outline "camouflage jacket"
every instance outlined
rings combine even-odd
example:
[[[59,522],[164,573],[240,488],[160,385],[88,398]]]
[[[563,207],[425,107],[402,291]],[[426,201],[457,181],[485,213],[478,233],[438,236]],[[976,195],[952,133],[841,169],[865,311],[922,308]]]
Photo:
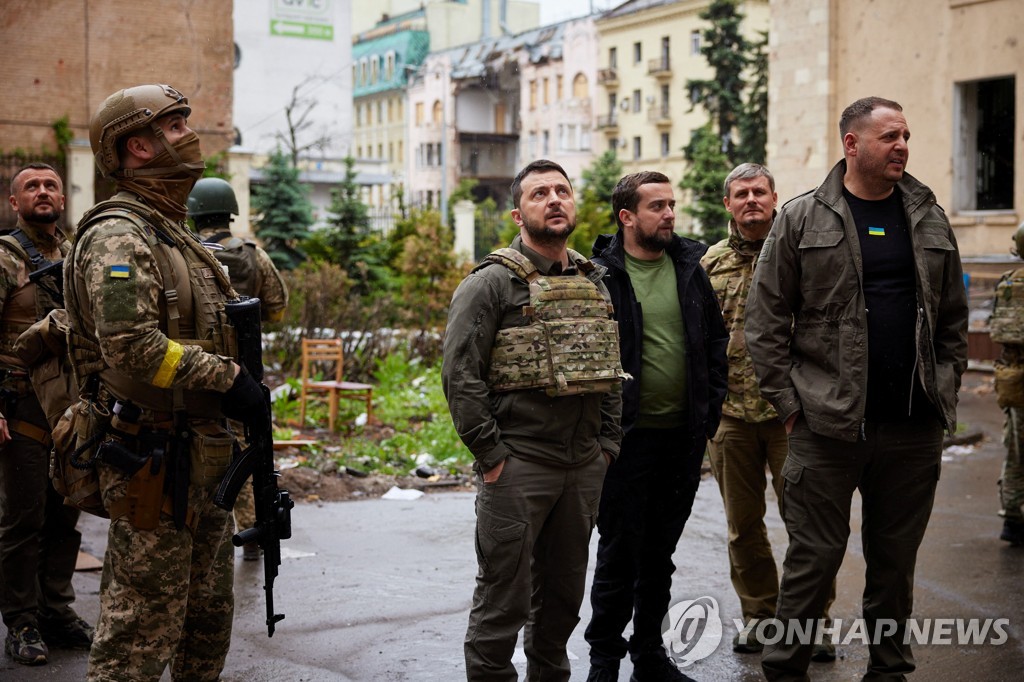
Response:
[[[252,241],[244,240],[243,248],[247,254],[251,254],[256,273],[251,290],[239,284],[232,275],[232,283],[239,294],[259,298],[262,320],[274,322],[283,319],[288,300],[288,292],[280,274],[267,253]],[[199,236],[205,242],[229,230],[228,225],[218,227],[209,227],[200,231]],[[243,242],[240,238],[233,236],[232,241]],[[217,240],[222,246],[228,240]]]
[[[443,349],[442,383],[455,428],[483,471],[490,470],[511,454],[521,458],[561,467],[574,467],[587,463],[605,451],[614,457],[619,454],[622,393],[593,393],[556,397],[548,396],[543,389],[496,392],[488,388],[487,379],[492,348],[499,330],[528,324],[521,310],[530,300],[528,284],[505,266],[490,264],[471,273],[457,288],[450,305]],[[554,263],[526,250],[517,236],[510,247],[527,255],[542,274],[549,274]],[[604,269],[599,267],[587,275],[607,297],[607,290],[600,282]]]
[[[728,386],[722,414],[751,423],[758,423],[777,418],[775,410],[760,392],[751,357],[747,351],[744,335],[745,308],[757,257],[764,242],[745,240],[736,227],[734,221],[730,221],[728,238],[710,247],[699,263],[707,273],[718,300],[729,336],[727,349],[728,365]]]
[[[183,337],[197,332],[195,319],[221,315],[225,296],[218,292],[208,296],[184,295],[190,286],[203,286],[215,293],[214,275],[207,269],[189,263],[177,247],[155,239],[131,219],[116,217],[102,218],[78,234],[71,256],[70,270],[65,268],[65,295],[72,329],[97,343],[107,368],[100,375],[105,386],[121,386],[129,390],[115,391],[116,397],[130,397],[144,407],[165,411],[171,409],[171,388],[186,390],[185,405],[191,415],[210,409],[215,417],[219,414],[220,394],[228,390],[233,382],[232,359],[187,342],[180,344],[169,337],[164,291],[175,287],[183,292],[180,300]],[[153,252],[155,248],[163,249],[174,265],[175,283],[165,283]],[[176,231],[171,240],[176,244],[191,238],[184,228],[168,221],[161,227]],[[205,311],[206,305],[213,305],[215,310]],[[183,274],[192,269],[192,277]]]
[[[34,269],[27,260],[23,250],[17,249],[0,240],[0,367],[23,369],[23,363],[13,350],[14,344],[20,334],[55,307],[60,307],[52,298],[29,281],[29,275]],[[41,256],[51,261],[60,261],[70,248],[63,232],[58,229],[54,238],[50,237],[35,227],[25,223],[19,218],[17,226],[33,243]]]

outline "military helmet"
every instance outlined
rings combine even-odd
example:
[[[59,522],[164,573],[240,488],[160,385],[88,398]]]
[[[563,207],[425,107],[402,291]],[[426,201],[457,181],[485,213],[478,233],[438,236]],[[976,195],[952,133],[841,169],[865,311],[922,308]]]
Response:
[[[230,184],[223,179],[211,177],[198,180],[187,199],[188,215],[193,218],[210,215],[227,214],[239,215],[239,210],[235,194]]]
[[[1019,257],[1024,258],[1024,222],[1022,222],[1016,230],[1013,237],[1016,247],[1016,255]]]
[[[123,135],[151,126],[159,118],[171,113],[179,113],[187,118],[191,112],[187,99],[182,93],[167,85],[151,83],[121,90],[107,97],[91,118],[89,126],[91,147],[98,167],[104,177],[108,177],[120,168],[120,163],[116,143]]]

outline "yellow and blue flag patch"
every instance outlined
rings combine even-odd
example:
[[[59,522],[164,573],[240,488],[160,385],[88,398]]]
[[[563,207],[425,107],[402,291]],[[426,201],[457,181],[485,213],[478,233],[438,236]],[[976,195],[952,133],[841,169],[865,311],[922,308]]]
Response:
[[[108,276],[113,279],[126,279],[130,278],[131,272],[131,268],[129,264],[117,264],[109,266]]]
[[[878,236],[885,237],[885,227],[876,227],[868,226],[868,236]]]

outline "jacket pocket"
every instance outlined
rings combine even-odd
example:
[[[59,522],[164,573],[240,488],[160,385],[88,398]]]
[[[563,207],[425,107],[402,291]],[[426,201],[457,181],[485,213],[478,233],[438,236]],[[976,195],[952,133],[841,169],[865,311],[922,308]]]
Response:
[[[833,292],[843,285],[848,259],[839,251],[846,234],[840,229],[828,230],[808,230],[803,233],[798,246],[801,264],[801,289],[806,307],[817,307],[834,298]]]

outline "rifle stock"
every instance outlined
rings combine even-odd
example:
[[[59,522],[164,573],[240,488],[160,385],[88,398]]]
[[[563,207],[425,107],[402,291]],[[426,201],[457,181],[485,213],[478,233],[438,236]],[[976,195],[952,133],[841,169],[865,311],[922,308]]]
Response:
[[[245,481],[251,476],[254,494],[256,518],[255,526],[235,534],[232,539],[233,546],[241,546],[248,542],[256,542],[263,551],[268,636],[272,637],[275,631],[275,624],[286,616],[274,612],[273,589],[281,561],[280,541],[291,537],[291,509],[295,506],[288,491],[278,487],[279,472],[275,468],[271,419],[264,420],[267,428],[258,430],[245,426],[247,447],[234,458],[214,497],[214,503],[225,510],[232,509],[238,493]],[[259,299],[253,298],[226,304],[226,311],[238,333],[240,359],[254,378],[261,379],[263,372],[261,355]],[[260,382],[268,417],[271,413],[271,401],[268,387]]]

